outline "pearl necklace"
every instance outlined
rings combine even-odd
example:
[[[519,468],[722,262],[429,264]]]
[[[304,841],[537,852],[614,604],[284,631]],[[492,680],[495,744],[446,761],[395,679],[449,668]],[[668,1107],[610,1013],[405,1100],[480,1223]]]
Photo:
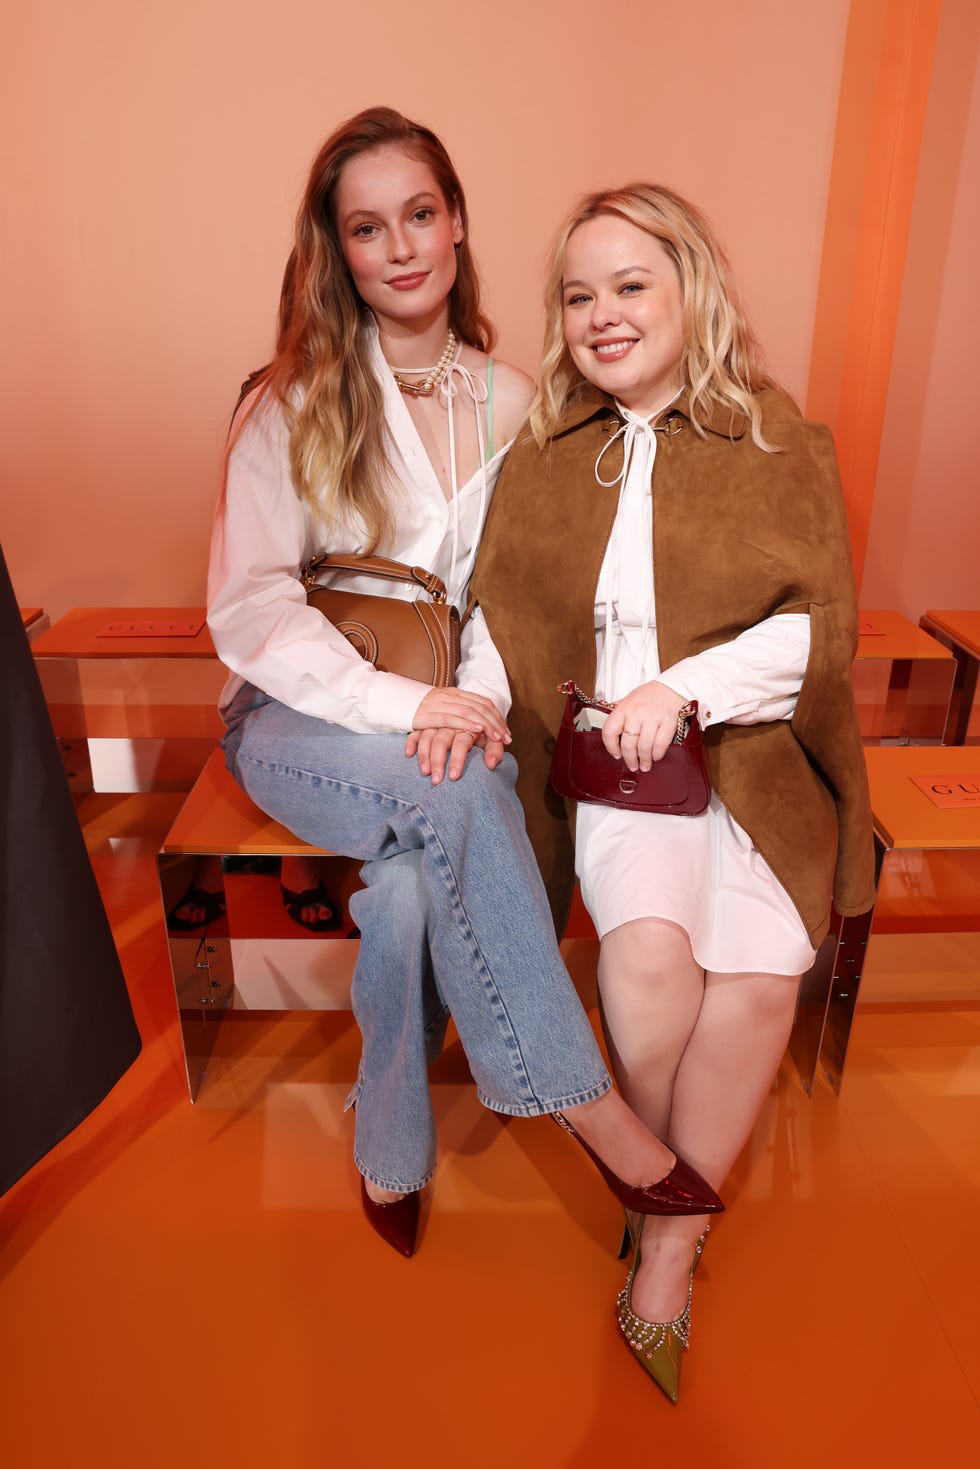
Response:
[[[437,364],[430,368],[402,369],[401,372],[420,373],[426,374],[420,382],[407,381],[398,370],[391,369],[396,384],[402,392],[415,397],[430,397],[445,378],[455,357],[457,342],[454,332],[449,328],[446,344]]]

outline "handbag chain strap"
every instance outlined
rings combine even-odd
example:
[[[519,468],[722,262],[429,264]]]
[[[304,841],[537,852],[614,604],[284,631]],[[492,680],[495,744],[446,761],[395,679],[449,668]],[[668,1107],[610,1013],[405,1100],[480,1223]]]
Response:
[[[574,681],[569,680],[557,685],[557,692],[574,697],[584,706],[608,713],[613,711],[615,704],[586,695]],[[689,720],[697,715],[698,708],[698,700],[693,700],[684,704],[678,711],[676,732],[671,743],[681,744],[685,741]]]
[[[374,576],[389,580],[397,580],[421,587],[438,604],[446,602],[446,586],[443,580],[425,568],[414,566],[377,556],[350,556],[339,554],[323,553],[304,564],[299,571],[299,579],[308,593],[317,586],[317,576],[320,571],[329,569],[348,571],[358,575]]]

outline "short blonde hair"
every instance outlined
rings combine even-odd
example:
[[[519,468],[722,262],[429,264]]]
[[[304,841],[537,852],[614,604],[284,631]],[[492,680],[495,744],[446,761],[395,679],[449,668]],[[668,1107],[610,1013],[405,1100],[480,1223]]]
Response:
[[[568,243],[576,228],[600,216],[618,217],[655,238],[674,263],[680,281],[684,312],[685,351],[680,365],[694,426],[703,433],[703,420],[715,403],[737,411],[749,418],[753,441],[770,451],[761,431],[761,410],[755,394],[772,383],[764,369],[758,345],[739,301],[728,261],[706,217],[685,199],[665,187],[637,182],[615,190],[605,190],[587,195],[574,207],[559,230],[552,251],[545,296],[546,322],[543,358],[528,424],[540,448],[555,431],[566,408],[585,383],[568,350],[563,331],[563,274]]]

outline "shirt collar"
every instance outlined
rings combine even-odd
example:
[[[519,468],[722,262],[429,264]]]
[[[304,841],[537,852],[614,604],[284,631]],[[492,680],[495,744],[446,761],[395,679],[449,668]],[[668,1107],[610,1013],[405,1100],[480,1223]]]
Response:
[[[620,421],[613,398],[590,383],[583,383],[567,406],[553,435],[555,439],[598,417],[613,415]],[[739,410],[711,401],[706,411],[701,408],[700,421],[703,428],[716,435],[736,440],[743,437],[748,427],[748,417]],[[689,399],[689,391],[687,388],[653,420],[654,427],[661,428],[670,420],[679,417],[692,422]]]

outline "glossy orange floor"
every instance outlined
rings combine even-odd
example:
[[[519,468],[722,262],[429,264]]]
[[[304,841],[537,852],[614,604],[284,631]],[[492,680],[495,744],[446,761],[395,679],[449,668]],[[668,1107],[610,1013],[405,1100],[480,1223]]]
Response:
[[[697,1279],[693,1340],[676,1409],[651,1385],[617,1337],[611,1310],[624,1270],[614,1257],[621,1219],[586,1160],[546,1121],[503,1123],[478,1107],[457,1045],[440,1064],[433,1084],[444,1152],[418,1257],[405,1263],[368,1231],[359,1212],[343,1098],[356,1064],[357,1042],[349,1015],[235,1019],[215,1073],[194,1107],[188,1102],[152,863],[119,856],[97,862],[145,1042],[143,1055],[100,1110],[0,1202],[0,1454],[7,1469],[242,1466],[583,1466],[778,1466],[974,1464],[980,1435],[980,1257],[975,1210],[980,1176],[980,1007],[867,1008],[859,1016],[841,1100],[821,1085],[810,1102],[787,1068],[725,1193],[731,1210],[716,1229]]]

